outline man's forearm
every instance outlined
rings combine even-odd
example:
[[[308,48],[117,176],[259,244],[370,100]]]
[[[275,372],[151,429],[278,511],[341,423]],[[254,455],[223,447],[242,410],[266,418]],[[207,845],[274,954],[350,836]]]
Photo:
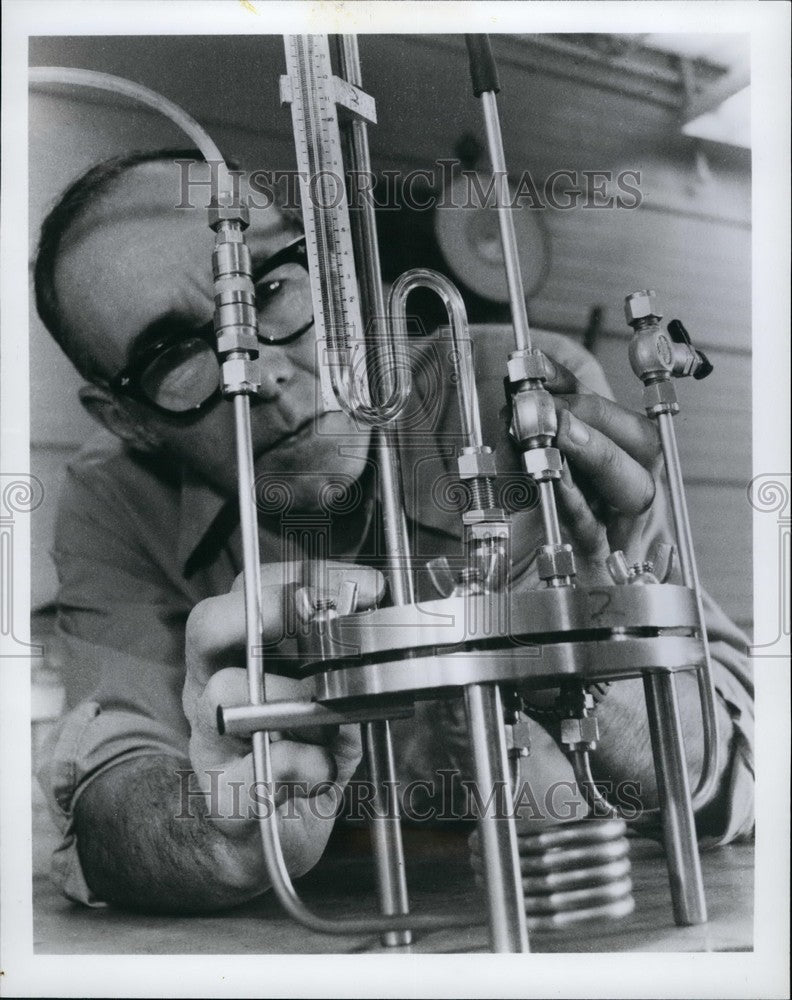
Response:
[[[87,883],[98,898],[116,905],[153,912],[198,912],[234,906],[260,894],[267,886],[256,822],[239,819],[247,827],[241,837],[230,839],[222,834],[209,818],[207,803],[194,790],[187,799],[186,764],[178,758],[161,755],[134,758],[103,773],[88,786],[75,804],[75,824],[79,857]]]
[[[627,781],[634,782],[644,809],[657,805],[656,779],[642,683],[639,679],[612,684],[598,710],[600,741],[597,752],[591,758],[596,777],[616,784]],[[679,672],[676,677],[681,726],[692,788],[694,788],[702,769],[703,759],[702,723],[696,676],[691,672]],[[720,699],[715,698],[721,738],[717,770],[720,778],[726,768],[731,730],[731,721]]]

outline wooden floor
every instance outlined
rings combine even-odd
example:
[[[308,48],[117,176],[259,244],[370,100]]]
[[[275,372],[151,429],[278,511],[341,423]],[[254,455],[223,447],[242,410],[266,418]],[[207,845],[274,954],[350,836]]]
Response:
[[[34,949],[38,954],[221,954],[356,953],[382,950],[376,937],[340,937],[314,934],[289,922],[271,896],[232,911],[202,917],[152,917],[74,906],[60,897],[45,874],[34,875]],[[753,851],[750,845],[735,845],[702,854],[702,859],[710,922],[698,927],[676,928],[672,918],[664,859],[658,846],[648,841],[632,841],[632,852],[636,907],[633,915],[618,921],[581,925],[573,930],[530,935],[532,952],[697,951],[744,951],[753,949]],[[411,902],[414,912],[484,912],[482,898],[470,872],[465,837],[456,832],[404,832]],[[322,863],[298,884],[305,901],[322,914],[351,915],[374,910],[374,880],[365,831],[352,830],[334,839]],[[488,948],[486,929],[480,928],[442,931],[421,935],[412,946],[394,950],[409,953],[477,952]]]

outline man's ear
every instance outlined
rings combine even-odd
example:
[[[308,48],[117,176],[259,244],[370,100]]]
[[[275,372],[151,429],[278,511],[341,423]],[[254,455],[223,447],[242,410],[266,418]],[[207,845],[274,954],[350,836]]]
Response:
[[[113,393],[99,386],[88,384],[79,389],[79,399],[85,410],[101,425],[136,451],[149,453],[161,449],[162,443],[159,437],[126,409]]]

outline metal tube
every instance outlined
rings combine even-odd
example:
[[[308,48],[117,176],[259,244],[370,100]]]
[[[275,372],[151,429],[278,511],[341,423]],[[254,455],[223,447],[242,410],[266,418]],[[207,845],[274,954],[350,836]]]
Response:
[[[523,953],[529,951],[518,847],[513,811],[511,782],[506,745],[500,692],[497,685],[475,685],[464,688],[472,745],[475,782],[480,794],[491,796],[483,806],[478,822],[484,878],[488,902],[492,951],[500,953]]]
[[[561,544],[561,535],[554,489],[552,481],[544,480],[539,482],[541,507],[547,543],[551,545]]]
[[[568,754],[578,788],[583,795],[591,811],[593,816],[604,818],[620,818],[621,814],[619,809],[610,803],[597,787],[591,769],[589,752],[585,750],[571,750]]]
[[[47,66],[43,67],[30,67],[28,77],[30,84],[63,84],[83,86],[117,93],[143,104],[167,117],[189,137],[207,162],[217,168],[217,187],[219,196],[233,197],[236,188],[224,159],[216,144],[197,121],[180,107],[162,95],[140,84],[121,77],[85,69]]]
[[[672,511],[684,584],[694,591],[699,621],[699,631],[704,650],[704,667],[696,673],[701,706],[703,741],[704,748],[701,774],[693,798],[695,808],[699,808],[706,804],[714,792],[717,775],[717,766],[720,753],[720,737],[717,718],[715,688],[708,637],[691,530],[672,413],[659,413],[657,421],[668,479]]]
[[[685,500],[684,487],[673,419],[671,413],[661,413],[656,417],[667,472],[672,510],[679,549],[680,564],[685,585],[695,590],[699,589],[699,583],[694,554],[692,535]]]
[[[660,808],[643,808],[639,816],[625,815],[619,807],[613,805],[598,789],[591,770],[590,755],[588,751],[582,750],[573,750],[568,752],[576,783],[584,796],[594,816],[603,817],[622,818],[629,822],[634,830],[638,831],[647,826],[655,824],[660,812]]]
[[[250,414],[250,401],[248,395],[238,394],[234,396],[235,437],[238,477],[238,496],[243,556],[243,571],[246,635],[246,647],[245,654],[249,695],[252,705],[258,705],[265,701],[266,696],[264,675],[262,664],[263,621],[261,602],[261,572],[257,518],[254,500],[254,468]]]
[[[530,350],[531,340],[522,280],[517,242],[509,199],[508,178],[499,119],[496,95],[491,90],[481,93],[489,154],[493,172],[496,201],[515,339],[516,350]]]
[[[406,304],[409,294],[418,288],[429,288],[441,298],[447,311],[454,350],[453,359],[456,378],[460,420],[466,447],[481,448],[483,443],[479,402],[471,353],[467,317],[464,302],[458,289],[444,276],[428,268],[415,268],[401,275],[394,284],[391,290],[388,307],[394,330],[400,340],[407,340],[407,317]]]
[[[255,776],[261,799],[262,810],[259,823],[265,864],[273,890],[282,906],[291,917],[311,930],[324,934],[353,935],[373,934],[407,930],[435,930],[452,927],[478,926],[482,921],[459,914],[442,917],[428,915],[418,916],[412,914],[341,919],[326,919],[310,911],[299,898],[292,883],[283,856],[278,829],[278,812],[275,806],[270,740],[268,732],[257,731],[252,738],[252,751]]]
[[[394,399],[399,412],[406,403],[412,387],[408,359],[400,353],[405,341],[391,335],[383,292],[374,207],[370,197],[358,195],[357,178],[372,176],[366,121],[351,117],[341,130],[346,144],[353,209],[350,218],[352,226],[362,312],[366,325],[367,346],[373,343],[376,355],[375,381],[382,380],[381,390],[371,383],[371,367],[367,365],[372,403]],[[409,913],[403,847],[397,801],[392,801],[395,773],[390,727],[388,721],[367,723],[362,728],[366,758],[375,797],[371,831],[381,912],[386,915]],[[397,425],[385,426],[380,422],[374,431],[380,470],[380,501],[382,505],[387,566],[392,602],[397,605],[414,603],[414,591],[401,465],[399,461]],[[341,35],[338,50],[341,75],[354,86],[361,87],[362,76],[356,35]],[[387,946],[407,945],[413,940],[410,931],[386,932],[382,942]]]
[[[399,606],[414,603],[414,588],[411,567],[411,555],[403,496],[403,484],[396,443],[398,439],[393,428],[375,430],[375,440],[379,462],[380,484],[380,500],[382,505],[384,538],[388,577],[393,605]]]
[[[279,700],[260,705],[244,705],[218,708],[218,728],[221,734],[243,737],[250,737],[256,730],[277,731],[322,726],[335,726],[372,721],[380,717],[388,719],[411,716],[413,710],[412,705],[399,706],[390,704],[380,709],[374,705],[340,711],[333,710],[318,702]]]
[[[378,392],[376,386],[369,388],[374,405],[395,399],[400,410],[406,403],[411,390],[409,360],[403,353],[404,340],[391,337],[382,284],[382,276],[374,206],[368,190],[360,191],[358,179],[373,177],[369,148],[367,122],[357,118],[350,118],[342,124],[342,136],[345,142],[349,170],[348,174],[350,213],[356,259],[358,283],[368,345],[373,345],[376,357],[373,375],[383,383]],[[357,40],[355,35],[337,35],[337,49],[342,77],[357,88],[362,86],[362,78]],[[371,365],[367,365],[368,375],[372,375]]]
[[[682,927],[707,922],[706,907],[689,784],[674,675],[660,672],[645,672],[643,679],[663,828],[665,849],[675,922]]]
[[[297,896],[286,867],[279,836],[269,732],[259,731],[252,733],[252,754],[255,780],[262,797],[263,811],[259,823],[265,865],[274,891],[284,908],[293,918],[314,931],[329,934],[367,934],[414,930],[434,930],[450,927],[473,926],[481,922],[467,916],[457,915],[445,918],[404,914],[345,920],[331,920],[320,917],[308,909]],[[261,661],[263,622],[261,604],[261,580],[256,509],[253,501],[254,469],[249,398],[242,393],[234,397],[235,430],[238,473],[240,516],[244,562],[244,591],[246,618],[246,660],[249,697],[254,706],[261,705],[265,698],[265,684]]]
[[[370,824],[376,866],[381,912],[386,915],[410,913],[399,813],[399,807],[394,778],[395,770],[389,721],[369,721],[362,728],[368,775],[374,791],[373,807]],[[387,932],[382,941],[387,946],[398,946],[410,944],[413,937],[409,931]]]
[[[287,69],[291,83],[289,88],[298,167],[304,184],[301,192],[317,338],[328,350],[320,372],[324,392],[327,375],[333,390],[325,404],[334,408],[338,403],[344,411],[375,426],[390,422],[401,412],[410,394],[409,368],[397,361],[403,346],[382,335],[375,339],[378,374],[383,374],[391,391],[376,400],[370,399],[368,365],[362,362],[364,349],[368,346],[359,303],[358,278],[355,265],[361,267],[352,242],[351,221],[345,189],[338,190],[338,178],[345,175],[329,48],[326,36],[315,35],[286,36],[285,45]],[[362,122],[357,135],[367,152],[366,126]],[[319,194],[309,188],[311,184],[318,186]],[[351,173],[355,176],[355,164],[350,164]]]

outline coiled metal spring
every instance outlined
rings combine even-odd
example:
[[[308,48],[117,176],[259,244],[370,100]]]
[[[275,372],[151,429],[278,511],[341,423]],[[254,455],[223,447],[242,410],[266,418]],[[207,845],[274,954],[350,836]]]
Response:
[[[529,930],[554,930],[574,923],[597,918],[620,918],[632,912],[634,908],[625,822],[619,819],[587,819],[564,823],[536,834],[518,835],[521,870]]]

